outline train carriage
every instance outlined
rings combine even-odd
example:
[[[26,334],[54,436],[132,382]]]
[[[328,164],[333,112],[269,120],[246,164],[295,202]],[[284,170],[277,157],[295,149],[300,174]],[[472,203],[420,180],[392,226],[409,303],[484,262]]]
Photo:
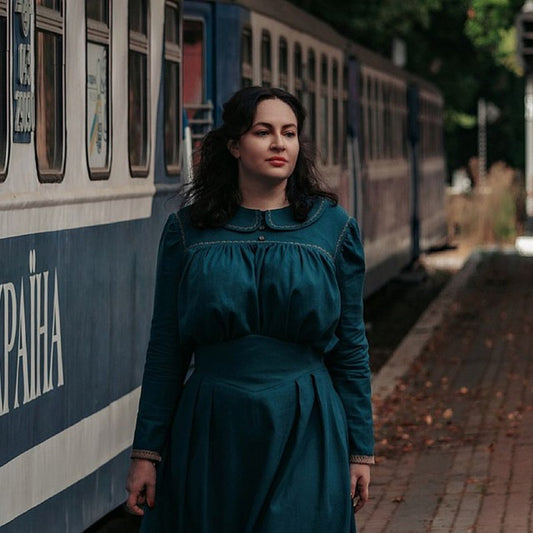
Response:
[[[190,138],[193,149],[209,129],[220,123],[223,102],[239,87],[257,84],[283,87],[301,97],[309,112],[306,134],[316,143],[321,171],[348,211],[357,216],[363,232],[368,264],[367,292],[373,291],[416,256],[416,251],[444,237],[444,159],[442,141],[442,97],[434,87],[336,33],[331,27],[283,0],[261,1],[95,0],[0,0],[0,379],[0,486],[9,487],[0,501],[0,532],[82,531],[125,500],[124,484],[151,314],[157,243],[167,213],[177,208],[179,188],[190,176]]]
[[[2,111],[8,125],[1,148],[5,161],[0,192],[0,430],[0,484],[6,491],[0,502],[0,531],[7,532],[81,531],[124,500],[124,480],[151,313],[156,248],[167,207],[180,182],[181,107],[180,103],[181,43],[180,3],[167,1],[135,2],[37,0],[5,3],[0,11],[1,38],[7,52],[2,55]]]

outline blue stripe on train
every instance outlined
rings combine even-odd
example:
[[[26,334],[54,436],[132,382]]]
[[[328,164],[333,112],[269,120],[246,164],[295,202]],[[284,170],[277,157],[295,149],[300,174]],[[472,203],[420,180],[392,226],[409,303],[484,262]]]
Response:
[[[155,260],[159,236],[165,216],[163,212],[158,218],[21,237],[0,241],[0,257],[5,258],[0,274],[1,293],[0,298],[0,338],[1,396],[4,413],[0,418],[0,435],[4,436],[0,452],[0,465],[80,420],[103,408],[139,385],[149,329],[152,302]],[[32,338],[40,342],[38,364],[32,365],[32,350],[37,360],[37,344]],[[61,357],[63,369],[63,386],[58,370]],[[4,374],[6,360],[8,365],[7,381]],[[7,332],[4,325],[7,310]]]

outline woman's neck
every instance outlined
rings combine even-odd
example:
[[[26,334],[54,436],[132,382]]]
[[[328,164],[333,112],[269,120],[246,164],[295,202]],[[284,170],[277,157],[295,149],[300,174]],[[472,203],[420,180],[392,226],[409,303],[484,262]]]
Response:
[[[249,209],[266,210],[270,210],[282,208],[288,206],[289,204],[286,194],[286,180],[273,187],[253,187],[247,186],[242,183],[240,189],[242,201],[241,202],[241,206]]]

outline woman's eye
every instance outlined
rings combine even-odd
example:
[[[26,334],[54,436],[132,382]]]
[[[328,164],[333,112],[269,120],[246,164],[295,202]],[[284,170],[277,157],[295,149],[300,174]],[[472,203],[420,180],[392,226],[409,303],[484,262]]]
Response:
[[[291,138],[295,137],[296,136],[296,132],[292,131],[287,131],[286,133],[285,131],[285,136]]]
[[[267,135],[268,135],[268,131],[264,130],[259,130],[255,132],[257,136],[259,136],[263,137]]]

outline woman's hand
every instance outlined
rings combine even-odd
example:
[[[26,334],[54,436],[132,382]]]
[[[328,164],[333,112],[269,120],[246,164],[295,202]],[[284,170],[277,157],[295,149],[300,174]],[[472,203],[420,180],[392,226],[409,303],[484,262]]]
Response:
[[[156,471],[154,464],[151,461],[143,459],[132,459],[126,485],[126,489],[129,494],[126,504],[128,511],[136,515],[143,516],[144,512],[140,506],[147,504],[151,509],[155,504],[155,493]]]
[[[366,503],[369,497],[370,470],[370,466],[366,464],[350,464],[350,476],[351,484],[350,493],[352,500],[354,503],[354,513],[358,512]]]

